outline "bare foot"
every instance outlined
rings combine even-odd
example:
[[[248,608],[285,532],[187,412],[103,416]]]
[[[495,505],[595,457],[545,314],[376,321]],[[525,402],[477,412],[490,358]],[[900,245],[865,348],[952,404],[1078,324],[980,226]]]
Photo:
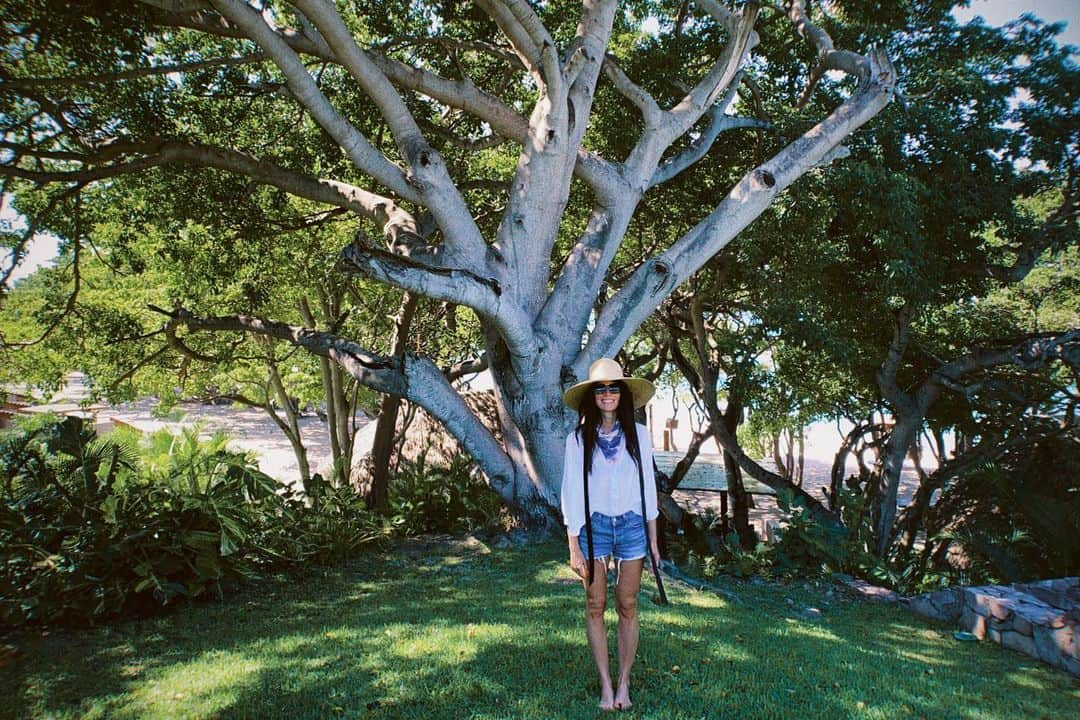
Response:
[[[608,688],[602,689],[599,707],[602,711],[611,711],[617,708],[613,698],[613,692],[611,687],[606,687]]]
[[[631,708],[633,704],[631,701],[628,686],[620,686],[619,691],[614,700],[614,707],[619,710],[627,710]]]

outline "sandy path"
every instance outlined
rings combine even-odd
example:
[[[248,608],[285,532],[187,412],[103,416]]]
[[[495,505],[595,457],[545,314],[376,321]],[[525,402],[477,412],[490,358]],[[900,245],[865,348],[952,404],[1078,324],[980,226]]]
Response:
[[[253,408],[185,402],[178,404],[168,419],[154,417],[152,412],[157,400],[145,399],[139,401],[101,410],[98,414],[98,425],[107,422],[128,424],[144,432],[153,432],[163,428],[178,433],[185,428],[200,425],[204,436],[208,437],[217,431],[224,431],[230,438],[230,448],[254,453],[262,471],[285,483],[299,482],[299,465],[291,445],[286,437],[264,411]],[[313,415],[304,415],[299,420],[302,439],[307,449],[308,461],[312,471],[326,474],[331,465],[331,452],[326,422]],[[369,421],[358,416],[357,421],[361,426]],[[181,420],[171,419],[183,413]]]

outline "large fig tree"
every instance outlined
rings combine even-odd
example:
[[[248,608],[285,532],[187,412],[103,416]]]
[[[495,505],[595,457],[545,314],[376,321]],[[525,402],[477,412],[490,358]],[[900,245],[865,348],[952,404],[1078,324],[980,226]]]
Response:
[[[116,186],[144,177],[185,177],[184,212],[200,212],[199,179],[239,178],[238,189],[271,188],[310,208],[348,213],[356,229],[341,251],[341,265],[360,281],[385,283],[422,297],[470,309],[480,319],[488,365],[494,378],[502,442],[472,413],[443,370],[419,352],[382,356],[330,327],[309,328],[301,319],[251,316],[240,305],[206,308],[178,297],[164,319],[172,336],[216,332],[252,333],[290,342],[337,364],[368,388],[406,398],[440,419],[476,459],[494,489],[525,522],[547,524],[558,496],[564,437],[572,421],[560,397],[600,357],[613,355],[668,295],[731,241],[803,174],[841,154],[843,141],[888,104],[897,85],[892,66],[882,51],[834,46],[846,17],[799,0],[775,3],[478,0],[474,3],[343,0],[84,0],[3,2],[0,176],[30,224],[23,234],[6,236],[17,263],[33,230],[51,229],[80,246],[79,202],[98,185]],[[689,230],[658,246],[623,248],[637,224],[663,222],[663,210],[638,217],[650,193],[691,173],[721,179],[708,205],[667,209],[694,217]],[[734,169],[712,150],[723,133],[769,134],[761,156]],[[778,128],[769,126],[770,108],[797,88],[801,107]],[[230,212],[217,201],[206,212]]]

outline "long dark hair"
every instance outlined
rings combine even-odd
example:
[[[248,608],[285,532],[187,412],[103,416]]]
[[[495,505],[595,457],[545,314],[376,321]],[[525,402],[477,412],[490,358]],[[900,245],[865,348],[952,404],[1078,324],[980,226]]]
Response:
[[[577,432],[583,446],[586,474],[582,481],[586,481],[591,470],[593,455],[596,446],[598,430],[602,417],[592,389],[599,383],[594,383],[582,398],[578,408],[579,416]],[[627,450],[637,465],[641,465],[640,450],[635,421],[633,396],[629,388],[622,380],[613,383],[620,388],[619,401],[616,411],[617,421],[622,427]]]

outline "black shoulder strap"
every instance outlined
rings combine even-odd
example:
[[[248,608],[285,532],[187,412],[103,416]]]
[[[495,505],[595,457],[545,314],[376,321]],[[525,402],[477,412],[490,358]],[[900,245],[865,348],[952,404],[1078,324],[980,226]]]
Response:
[[[638,446],[638,451],[637,466],[638,470],[642,520],[646,542],[646,551],[654,576],[657,586],[660,600],[660,604],[666,605],[669,604],[656,561],[652,554],[647,517],[643,471],[639,441]],[[637,432],[636,425],[633,431]]]
[[[591,522],[591,515],[589,499],[589,481],[588,477],[589,463],[584,451],[584,429],[579,435],[582,447],[582,473],[584,492],[585,525],[587,540],[587,562],[588,566],[587,573],[587,583],[590,588],[594,580],[593,539],[593,534]]]

